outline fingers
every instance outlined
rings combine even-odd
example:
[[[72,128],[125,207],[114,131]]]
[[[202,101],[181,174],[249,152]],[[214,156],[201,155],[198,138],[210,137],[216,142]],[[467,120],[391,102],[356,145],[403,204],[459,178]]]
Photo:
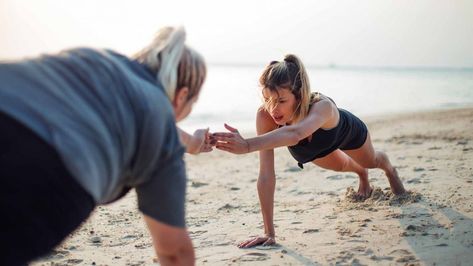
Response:
[[[209,152],[213,150],[212,146],[208,144],[206,144],[202,147],[201,152]]]
[[[225,128],[231,132],[235,133],[239,131],[237,129],[232,127],[229,125],[225,123],[224,126]]]
[[[212,136],[210,136],[209,141],[209,145],[214,146],[216,145],[217,141],[217,139]]]
[[[214,138],[215,137],[223,137],[232,138],[236,135],[234,133],[218,132],[212,134]]]
[[[215,137],[215,140],[217,145],[221,143],[235,143],[235,140],[233,138],[229,137]]]
[[[261,243],[262,241],[263,240],[259,237],[255,237],[255,238],[250,239],[244,242],[237,246],[240,248],[249,248],[257,245]]]
[[[263,243],[263,245],[271,245],[275,244],[275,242],[274,238],[270,237],[254,237],[242,242],[237,245],[240,248],[249,248]]]
[[[247,246],[246,245],[252,241],[253,241],[253,238],[242,242],[237,245],[239,248],[243,248]]]
[[[217,145],[216,147],[217,149],[229,152],[232,152],[233,154],[233,149],[232,149],[229,147],[224,146],[220,145]]]
[[[261,245],[265,246],[269,246],[275,244],[275,242],[274,238],[270,237]]]

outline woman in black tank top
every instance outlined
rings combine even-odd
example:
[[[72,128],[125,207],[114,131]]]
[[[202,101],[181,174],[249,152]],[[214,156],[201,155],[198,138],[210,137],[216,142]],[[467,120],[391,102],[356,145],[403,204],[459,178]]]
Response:
[[[357,194],[360,198],[366,198],[371,195],[372,189],[368,180],[368,168],[379,168],[385,171],[393,194],[403,194],[405,190],[396,170],[391,164],[386,153],[374,149],[367,127],[361,120],[346,110],[338,108],[333,100],[319,93],[311,93],[308,76],[301,61],[295,55],[286,55],[283,61],[272,61],[264,70],[260,78],[264,103],[257,112],[257,137],[244,139],[239,133],[237,129],[225,124],[225,127],[231,132],[221,132],[212,134],[218,142],[216,148],[237,154],[260,151],[260,167],[258,183],[265,184],[257,187],[264,220],[264,235],[246,240],[237,246],[242,247],[250,247],[261,244],[270,245],[275,243],[275,234],[273,222],[273,209],[275,182],[274,155],[273,148],[287,146],[291,154],[297,161],[300,168],[305,163],[311,162],[323,168],[341,172],[355,172],[359,177],[359,188]]]

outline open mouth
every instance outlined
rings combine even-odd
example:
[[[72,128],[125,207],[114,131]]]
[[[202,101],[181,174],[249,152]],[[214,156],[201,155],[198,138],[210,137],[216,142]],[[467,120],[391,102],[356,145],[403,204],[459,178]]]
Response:
[[[276,122],[280,122],[282,120],[283,116],[281,115],[276,115],[278,116],[273,116],[273,118]]]

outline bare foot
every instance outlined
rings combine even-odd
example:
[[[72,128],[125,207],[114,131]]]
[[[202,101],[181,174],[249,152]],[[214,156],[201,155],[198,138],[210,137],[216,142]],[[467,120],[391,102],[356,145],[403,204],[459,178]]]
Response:
[[[392,192],[396,195],[404,194],[406,191],[398,175],[397,170],[393,167],[391,172],[390,173],[386,172],[391,189]]]
[[[368,173],[367,169],[364,169],[364,172],[359,176],[359,180],[360,180],[358,192],[357,191],[356,196],[357,200],[364,200],[370,197],[373,190],[369,183],[368,178]]]
[[[361,181],[359,187],[357,194],[356,192],[356,196],[357,200],[364,200],[370,197],[373,190],[371,186],[369,184],[365,185],[361,184],[363,183]]]

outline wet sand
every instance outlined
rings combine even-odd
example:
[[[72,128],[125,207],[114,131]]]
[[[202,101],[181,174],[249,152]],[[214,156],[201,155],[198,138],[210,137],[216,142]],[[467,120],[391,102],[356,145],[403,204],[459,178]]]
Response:
[[[469,265],[473,260],[473,108],[468,108],[376,117],[363,118],[369,127],[375,148],[387,151],[409,193],[400,197],[392,195],[386,178],[381,170],[369,170],[369,179],[374,189],[370,199],[358,201],[353,195],[359,183],[355,174],[335,172],[307,164],[302,171],[285,148],[276,149],[276,188],[274,217],[277,246],[240,249],[235,245],[250,236],[261,234],[263,230],[256,188],[258,173],[258,154],[234,155],[219,151],[195,156],[186,156],[189,179],[188,183],[187,214],[188,229],[196,250],[197,265],[332,265],[339,264],[362,265]],[[137,209],[135,192],[131,192],[123,199],[110,205],[98,207],[89,220],[50,254],[31,265],[151,265],[155,257],[149,234]],[[255,135],[250,132],[244,136]]]

